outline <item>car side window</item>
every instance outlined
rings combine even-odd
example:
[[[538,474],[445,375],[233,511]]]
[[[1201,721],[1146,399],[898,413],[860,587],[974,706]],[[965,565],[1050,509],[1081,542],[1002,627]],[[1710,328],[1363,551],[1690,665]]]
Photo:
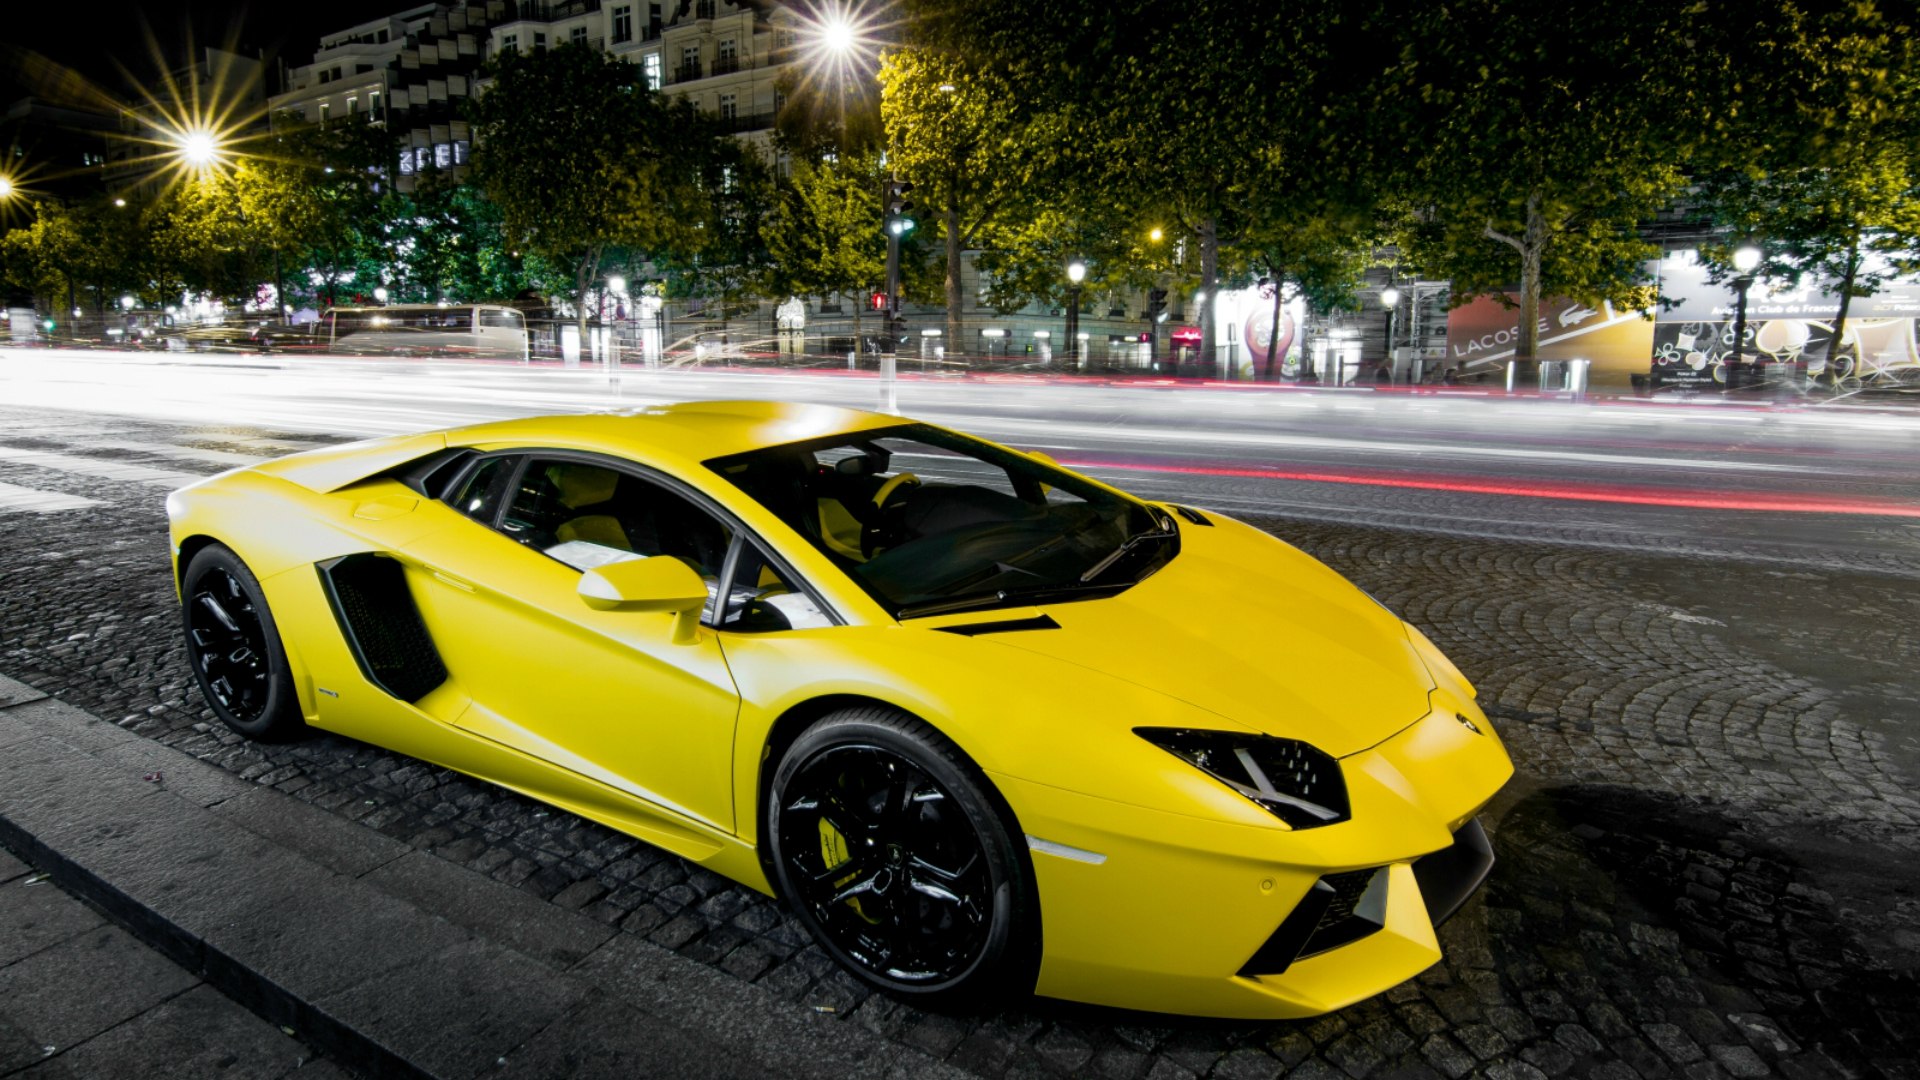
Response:
[[[822,628],[835,624],[805,590],[792,583],[751,543],[742,543],[731,578],[728,597],[717,626],[735,632],[760,632]]]
[[[730,528],[682,495],[633,474],[592,463],[535,456],[521,472],[501,520],[500,531],[519,542],[580,571],[636,557],[671,556],[685,561],[707,580],[711,592],[715,593],[732,537]]]
[[[447,499],[448,503],[459,512],[484,524],[491,525],[496,518],[506,487],[518,458],[514,456],[501,456],[483,460]]]

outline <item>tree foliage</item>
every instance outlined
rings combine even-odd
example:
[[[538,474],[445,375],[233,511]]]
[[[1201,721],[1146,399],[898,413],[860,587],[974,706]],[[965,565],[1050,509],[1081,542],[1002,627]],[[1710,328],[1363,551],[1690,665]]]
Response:
[[[587,297],[610,250],[623,247],[653,256],[690,262],[709,246],[725,241],[713,228],[717,156],[723,153],[711,124],[697,115],[690,103],[648,90],[637,67],[582,44],[529,53],[506,52],[494,62],[492,86],[474,102],[476,175],[490,200],[499,207],[507,236],[516,244],[574,272],[570,295],[584,329]]]

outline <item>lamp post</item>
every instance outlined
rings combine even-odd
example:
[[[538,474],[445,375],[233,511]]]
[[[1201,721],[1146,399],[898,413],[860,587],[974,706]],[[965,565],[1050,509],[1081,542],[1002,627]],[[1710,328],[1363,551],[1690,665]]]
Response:
[[[1754,272],[1763,260],[1763,252],[1750,242],[1735,250],[1732,255],[1732,263],[1738,275],[1733,282],[1737,296],[1736,316],[1733,334],[1733,349],[1732,358],[1726,368],[1726,386],[1730,389],[1737,388],[1745,381],[1744,350],[1748,293],[1754,281]]]
[[[1066,332],[1066,355],[1070,365],[1076,369],[1080,366],[1080,351],[1078,341],[1078,311],[1080,300],[1081,284],[1084,280],[1087,268],[1083,262],[1077,259],[1067,264],[1066,273],[1069,283],[1067,291]]]
[[[1383,362],[1389,373],[1389,382],[1393,382],[1393,345],[1395,326],[1395,316],[1400,294],[1398,288],[1390,284],[1380,293],[1380,301],[1386,311],[1385,334],[1385,358]]]

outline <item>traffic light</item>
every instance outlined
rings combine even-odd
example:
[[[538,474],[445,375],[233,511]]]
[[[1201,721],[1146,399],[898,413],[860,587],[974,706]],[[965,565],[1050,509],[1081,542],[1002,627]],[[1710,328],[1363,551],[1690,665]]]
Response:
[[[916,223],[909,213],[915,205],[905,197],[915,185],[896,179],[886,180],[884,200],[885,214],[885,227],[888,234],[895,237],[902,236],[916,227]]]
[[[1154,288],[1149,290],[1147,315],[1151,321],[1159,322],[1164,320],[1165,315],[1168,290],[1163,288]]]
[[[879,311],[884,311],[887,307],[887,302],[888,298],[886,292],[875,292],[870,295],[870,306],[872,310]]]

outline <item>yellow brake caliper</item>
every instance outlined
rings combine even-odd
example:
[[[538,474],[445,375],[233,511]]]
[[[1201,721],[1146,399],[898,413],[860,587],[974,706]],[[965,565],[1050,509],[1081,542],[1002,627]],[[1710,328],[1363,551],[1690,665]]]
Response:
[[[819,821],[823,865],[829,870],[852,862],[846,839],[824,816]],[[860,897],[849,897],[846,902],[862,919],[872,924],[878,924],[879,919],[867,915],[861,907]],[[835,881],[835,888],[843,887],[859,875],[857,870]]]

